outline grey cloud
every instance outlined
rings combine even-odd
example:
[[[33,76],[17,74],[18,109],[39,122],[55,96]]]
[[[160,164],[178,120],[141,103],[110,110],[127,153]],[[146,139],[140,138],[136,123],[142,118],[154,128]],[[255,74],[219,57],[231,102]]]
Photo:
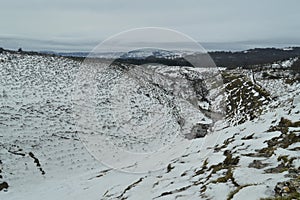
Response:
[[[221,1],[219,0],[188,0],[184,1],[174,0],[154,0],[150,1],[132,0],[42,0],[11,0],[1,2],[0,13],[1,26],[0,33],[0,37],[9,36],[16,39],[30,38],[36,41],[40,40],[47,41],[56,41],[60,43],[67,42],[65,45],[73,46],[67,41],[71,41],[77,44],[82,43],[83,47],[86,43],[98,42],[112,35],[124,30],[138,27],[149,26],[156,26],[170,28],[177,30],[189,35],[198,41],[203,42],[219,42],[224,43],[228,42],[251,41],[256,40],[273,41],[279,38],[282,40],[289,40],[299,38],[300,32],[300,23],[296,21],[300,18],[300,13],[298,10],[300,3],[298,0],[254,0],[250,1],[234,0]],[[13,42],[13,39],[5,42],[6,46]],[[29,45],[22,42],[19,45]],[[34,43],[29,47],[34,49]]]

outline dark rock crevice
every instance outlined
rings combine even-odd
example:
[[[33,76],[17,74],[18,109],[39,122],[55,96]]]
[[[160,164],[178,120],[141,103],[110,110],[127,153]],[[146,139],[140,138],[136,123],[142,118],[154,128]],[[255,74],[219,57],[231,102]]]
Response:
[[[45,172],[41,166],[40,162],[39,161],[32,152],[29,152],[28,156],[29,155],[32,159],[33,157],[34,162],[41,173],[43,176],[45,173]]]

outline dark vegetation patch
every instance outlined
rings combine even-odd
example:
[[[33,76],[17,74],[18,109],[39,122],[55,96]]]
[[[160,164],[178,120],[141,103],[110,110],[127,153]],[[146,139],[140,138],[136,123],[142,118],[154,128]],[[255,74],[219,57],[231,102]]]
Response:
[[[278,131],[282,132],[282,134],[284,134],[288,133],[289,126],[290,127],[300,127],[300,121],[292,122],[291,120],[287,119],[286,119],[282,117],[279,123],[275,126],[271,126],[269,130],[268,130],[269,132]]]
[[[299,158],[286,155],[279,155],[276,160],[280,163],[275,167],[264,169],[265,173],[284,173],[282,172],[288,173],[283,176],[291,178],[290,180],[283,182],[278,182],[275,188],[274,187],[275,197],[263,198],[260,200],[289,200],[300,199],[300,177],[299,173],[300,171],[300,167],[296,168],[293,162]],[[269,128],[268,132],[280,131],[281,135],[265,141],[268,146],[257,151],[257,153],[252,153],[244,156],[263,157],[268,157],[272,156],[277,148],[281,148],[286,149],[292,144],[300,142],[300,138],[297,132],[293,131],[289,131],[289,127],[300,127],[300,121],[293,122],[290,120],[282,117],[278,124]],[[255,160],[250,165],[256,168],[264,168],[267,166]]]
[[[233,168],[239,163],[239,159],[241,159],[237,156],[238,157],[233,157],[232,153],[228,150],[227,149],[224,153],[224,154],[226,157],[224,161],[223,162],[216,165],[213,165],[208,169],[213,171],[212,172],[211,175],[223,169],[227,170],[225,176],[219,178],[211,182],[214,183],[224,183],[229,181],[229,180],[237,187],[241,186],[235,181],[235,180],[233,176]]]
[[[250,163],[248,167],[251,168],[261,169],[266,167],[270,164],[266,163],[261,162],[263,161],[257,160],[252,160],[254,161]]]
[[[217,145],[214,147],[214,151],[217,152],[221,150],[222,149],[227,148],[228,145],[235,140],[235,135],[236,135],[235,133],[232,137],[228,138],[225,140],[224,140],[222,145],[221,146]]]
[[[87,180],[92,180],[94,178],[99,178],[105,175],[110,171],[113,169],[108,169],[100,171],[98,175],[92,178],[91,178]]]
[[[230,192],[227,198],[227,200],[231,200],[234,196],[236,194],[242,189],[246,187],[248,187],[253,185],[255,184],[245,184],[247,185],[242,185],[237,187],[235,190]]]
[[[225,85],[225,90],[228,97],[226,101],[227,106],[226,107],[226,115],[227,119],[236,121],[233,123],[241,124],[248,120],[252,120],[260,115],[262,111],[262,106],[267,104],[271,100],[270,95],[268,92],[258,85],[249,80],[246,76],[237,73],[223,72],[222,74]]]
[[[138,184],[144,179],[142,178],[139,179],[139,180],[133,183],[126,188],[125,189],[117,198],[118,199],[127,199],[127,197],[124,197],[125,193],[136,186]]]
[[[293,161],[297,159],[298,158],[294,157],[289,158],[288,155],[283,155],[285,156],[279,156],[277,159],[278,162],[281,162],[277,167],[271,168],[265,170],[266,173],[281,173],[285,171],[287,171],[292,168],[293,168]]]
[[[291,69],[294,73],[299,74],[300,74],[300,57],[298,57],[298,60],[293,63],[291,67]],[[298,80],[300,80],[300,77],[298,77]]]
[[[272,126],[269,128],[268,132],[280,131],[281,135],[277,137],[275,137],[269,140],[264,141],[265,144],[266,142],[268,146],[259,150],[257,150],[257,153],[253,153],[245,154],[245,156],[256,157],[271,157],[274,153],[274,152],[277,148],[281,148],[285,149],[289,147],[290,145],[295,143],[300,142],[300,138],[297,134],[297,133],[293,131],[289,131],[289,127],[300,127],[300,121],[293,122],[287,119],[283,118],[281,118],[280,123],[279,121],[278,125]]]
[[[243,140],[250,140],[254,138],[255,137],[253,137],[255,133],[251,133],[253,134],[246,136],[240,139]]]
[[[202,165],[201,169],[195,171],[195,175],[192,177],[197,176],[204,173],[207,168],[208,160],[209,159],[205,159]]]
[[[264,198],[260,199],[263,200],[296,200],[300,199],[300,185],[299,176],[298,179],[293,179],[288,181],[282,182],[278,182],[274,189],[275,195],[274,197]]]
[[[157,197],[153,199],[155,199],[165,196],[181,192],[186,190],[192,186],[193,185],[190,185],[182,187],[181,188],[170,191],[164,192],[160,195]]]

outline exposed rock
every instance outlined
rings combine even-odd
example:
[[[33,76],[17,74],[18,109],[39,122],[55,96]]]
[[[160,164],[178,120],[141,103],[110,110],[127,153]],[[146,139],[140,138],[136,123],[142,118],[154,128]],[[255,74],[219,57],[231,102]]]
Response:
[[[194,125],[191,131],[190,135],[187,136],[188,139],[200,138],[205,137],[208,132],[209,126],[211,125],[207,124],[199,124],[201,123]]]
[[[4,190],[4,191],[8,189],[9,186],[7,182],[2,182],[0,185],[0,191]]]
[[[248,168],[249,167],[252,168],[261,169],[266,167],[267,166],[269,165],[266,163],[261,162],[263,161],[257,160],[253,160],[253,162],[249,164]]]

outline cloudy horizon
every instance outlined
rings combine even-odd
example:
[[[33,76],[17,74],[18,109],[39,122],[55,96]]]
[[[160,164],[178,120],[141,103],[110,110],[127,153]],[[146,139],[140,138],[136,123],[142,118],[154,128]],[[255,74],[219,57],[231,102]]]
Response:
[[[219,49],[240,50],[252,47],[271,47],[300,46],[300,29],[299,23],[294,23],[300,16],[297,10],[300,2],[296,0],[281,1],[259,0],[250,1],[230,0],[222,2],[215,0],[208,1],[190,0],[184,2],[178,1],[147,1],[127,0],[123,1],[95,0],[68,0],[62,1],[32,0],[22,1],[13,0],[2,3],[0,9],[1,26],[0,39],[0,47],[12,49],[21,48],[31,50],[76,51],[88,51],[107,38],[122,31],[139,27],[163,27],[173,29],[188,35],[210,50]]]

